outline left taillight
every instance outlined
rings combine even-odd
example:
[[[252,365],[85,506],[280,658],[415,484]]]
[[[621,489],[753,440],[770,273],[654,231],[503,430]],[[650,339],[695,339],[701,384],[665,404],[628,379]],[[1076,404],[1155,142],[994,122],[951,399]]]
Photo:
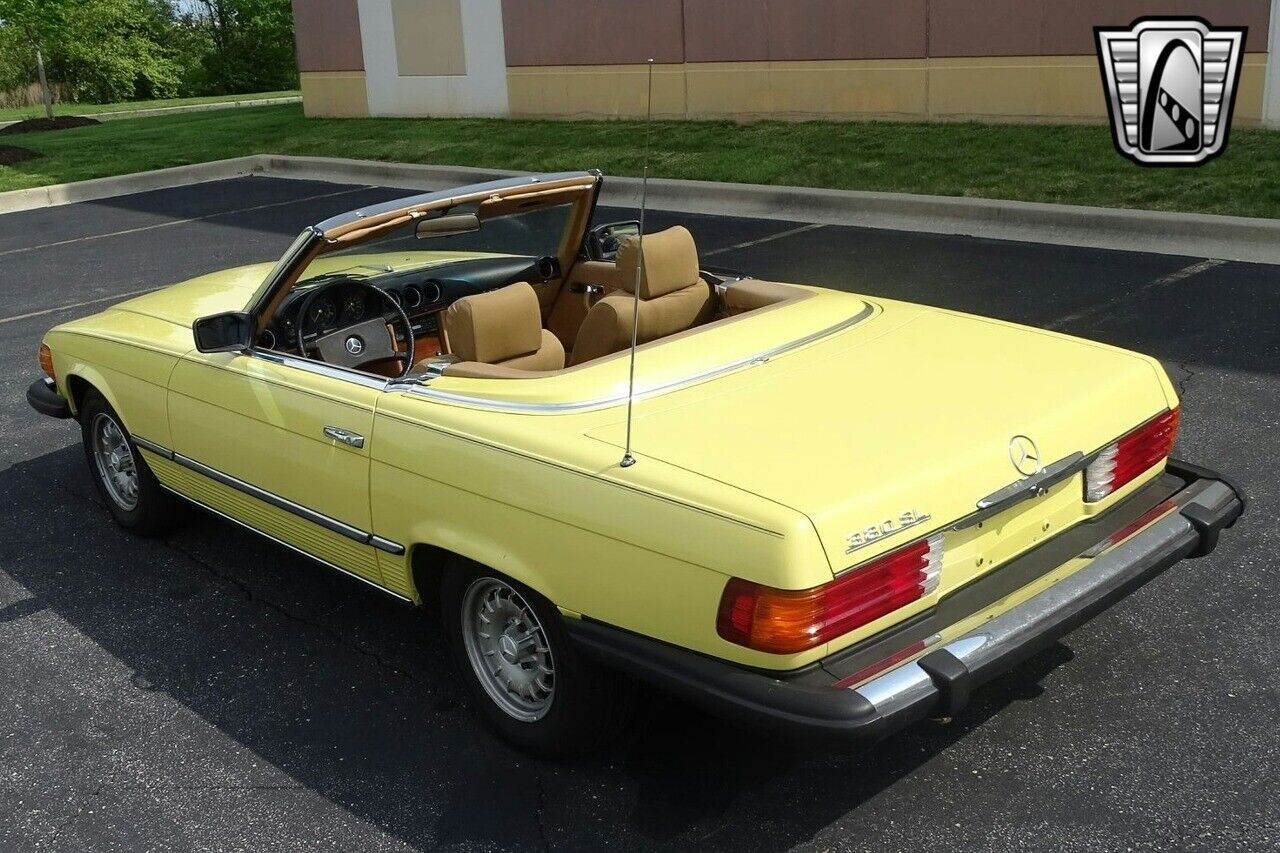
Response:
[[[46,344],[42,343],[39,345],[38,358],[40,369],[50,378],[56,380],[51,350]]]
[[[763,652],[787,654],[809,650],[867,624],[933,592],[938,586],[942,555],[942,535],[937,534],[894,551],[841,575],[827,584],[804,590],[781,590],[737,578],[730,579],[722,595],[717,618],[717,632],[725,640]]]
[[[1174,408],[1150,420],[1106,447],[1085,470],[1085,501],[1090,502],[1101,501],[1155,466],[1168,457],[1176,440],[1180,419],[1180,408]]]

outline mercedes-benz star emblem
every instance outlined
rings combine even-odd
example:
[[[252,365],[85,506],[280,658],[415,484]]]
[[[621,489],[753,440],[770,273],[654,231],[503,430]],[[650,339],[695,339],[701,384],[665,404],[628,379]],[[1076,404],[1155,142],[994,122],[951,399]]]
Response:
[[[1033,440],[1023,435],[1016,435],[1009,442],[1009,457],[1016,470],[1025,477],[1030,477],[1043,471],[1039,449]]]
[[[351,336],[346,339],[345,343],[345,347],[348,353],[352,355],[358,355],[362,353],[365,347],[364,343],[358,336]]]

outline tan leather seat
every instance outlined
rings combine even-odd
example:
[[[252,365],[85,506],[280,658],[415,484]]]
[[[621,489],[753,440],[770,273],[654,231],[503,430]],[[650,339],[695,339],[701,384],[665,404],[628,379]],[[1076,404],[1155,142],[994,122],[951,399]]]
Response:
[[[615,262],[623,290],[611,293],[594,304],[582,322],[575,339],[570,363],[575,365],[627,349],[631,346],[634,310],[638,303],[637,343],[642,344],[684,331],[710,318],[714,305],[710,286],[700,278],[697,250],[692,235],[683,226],[644,236],[639,295],[635,300],[636,266],[640,259],[641,242],[638,237],[628,237],[620,245]]]
[[[565,367],[565,352],[562,344],[552,333],[542,328],[540,307],[536,293],[528,283],[518,283],[491,292],[465,297],[454,302],[445,314],[444,325],[450,351],[464,362],[476,362],[530,371],[553,371]]]

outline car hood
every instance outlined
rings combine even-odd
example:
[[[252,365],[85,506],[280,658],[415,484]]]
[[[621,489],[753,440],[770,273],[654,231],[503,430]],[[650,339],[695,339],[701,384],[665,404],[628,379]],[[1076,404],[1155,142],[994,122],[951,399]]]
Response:
[[[118,303],[113,308],[160,319],[184,326],[190,326],[196,318],[227,311],[239,311],[244,309],[273,267],[272,262],[229,269],[202,276]]]
[[[633,444],[637,456],[658,459],[802,512],[812,521],[834,573],[911,540],[915,535],[892,536],[851,556],[846,553],[849,534],[909,513],[931,516],[918,532],[937,529],[974,512],[978,500],[1021,478],[1010,458],[1010,440],[1020,435],[1034,439],[1045,465],[1078,451],[1088,454],[1171,405],[1173,393],[1156,361],[1115,348],[983,318],[886,302],[886,311],[865,325],[852,340],[809,348],[738,374],[637,404]],[[625,422],[613,422],[587,434],[619,446],[625,442]]]

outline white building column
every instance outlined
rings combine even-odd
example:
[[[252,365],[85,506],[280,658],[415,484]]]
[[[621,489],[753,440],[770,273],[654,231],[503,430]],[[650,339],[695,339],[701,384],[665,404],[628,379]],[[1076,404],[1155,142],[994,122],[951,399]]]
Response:
[[[509,110],[501,0],[358,0],[369,111],[373,116],[506,116]]]
[[[1262,115],[1263,124],[1268,127],[1280,129],[1280,0],[1272,0],[1270,9],[1269,32],[1267,42],[1268,51]]]

